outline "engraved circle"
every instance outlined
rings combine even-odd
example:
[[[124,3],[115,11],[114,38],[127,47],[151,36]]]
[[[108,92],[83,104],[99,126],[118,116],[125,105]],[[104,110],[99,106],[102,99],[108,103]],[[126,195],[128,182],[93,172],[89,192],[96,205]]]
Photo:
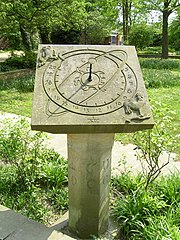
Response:
[[[80,52],[76,51],[68,55],[62,60],[54,60],[47,65],[42,79],[44,90],[49,99],[57,105],[68,111],[84,115],[101,115],[110,113],[116,111],[122,107],[124,99],[130,99],[135,95],[137,87],[137,81],[136,76],[129,65],[125,62],[123,68],[121,68],[123,60],[119,58],[112,52],[110,56],[107,57],[107,53],[102,51],[92,50],[89,51],[86,49]],[[90,73],[90,64],[92,64],[91,82],[88,81],[88,77]],[[112,73],[108,71],[111,66]],[[107,66],[110,66],[108,69]]]

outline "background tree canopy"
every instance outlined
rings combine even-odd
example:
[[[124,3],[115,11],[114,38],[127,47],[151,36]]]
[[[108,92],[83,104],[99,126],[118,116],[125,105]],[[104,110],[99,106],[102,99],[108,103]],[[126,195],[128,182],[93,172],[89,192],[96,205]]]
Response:
[[[36,49],[38,42],[47,43],[53,43],[100,44],[104,44],[107,37],[110,36],[114,29],[124,36],[125,44],[133,44],[139,49],[143,49],[151,45],[162,44],[162,58],[168,58],[168,44],[178,52],[180,47],[179,41],[180,37],[179,25],[180,21],[179,0],[154,0],[150,1],[134,0],[45,0],[1,0],[0,7],[1,14],[0,17],[0,36],[8,39],[9,47],[16,49],[23,49],[29,51]],[[152,11],[159,13],[159,18],[155,23],[151,17],[151,21],[149,16]],[[175,12],[176,16],[168,26],[169,16]]]

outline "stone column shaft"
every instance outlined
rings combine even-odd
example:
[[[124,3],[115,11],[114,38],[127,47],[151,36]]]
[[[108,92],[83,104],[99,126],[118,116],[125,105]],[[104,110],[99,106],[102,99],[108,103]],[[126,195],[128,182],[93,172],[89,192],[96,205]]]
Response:
[[[110,174],[111,176],[111,158],[112,148],[114,141],[114,134],[68,134],[68,168],[69,190],[69,228],[81,238],[87,238],[91,235],[95,235],[97,236],[106,231],[108,226],[109,208]]]

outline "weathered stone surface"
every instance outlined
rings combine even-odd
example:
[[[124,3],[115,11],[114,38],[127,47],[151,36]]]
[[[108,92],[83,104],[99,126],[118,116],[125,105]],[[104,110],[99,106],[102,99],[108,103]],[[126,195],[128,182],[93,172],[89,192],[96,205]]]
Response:
[[[61,45],[40,45],[38,53],[38,57],[32,118],[32,129],[55,133],[102,133],[131,132],[153,127],[153,121],[141,72],[135,48],[131,46],[115,46]]]
[[[68,134],[68,161],[69,171],[68,175],[69,189],[69,225],[70,229],[77,233],[82,239],[87,239],[91,235],[100,235],[108,229],[109,195],[111,168],[111,152],[114,140],[114,134]]]

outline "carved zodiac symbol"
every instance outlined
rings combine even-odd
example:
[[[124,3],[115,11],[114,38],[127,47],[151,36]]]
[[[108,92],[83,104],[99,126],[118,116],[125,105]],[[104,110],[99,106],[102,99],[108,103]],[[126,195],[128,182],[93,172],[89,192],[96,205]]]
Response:
[[[149,115],[145,115],[148,113],[143,113],[144,106],[146,105],[146,101],[145,103],[144,98],[142,94],[140,93],[136,93],[134,100],[129,100],[123,103],[125,104],[123,104],[125,111],[125,113],[130,115],[131,114],[135,112],[137,115],[137,116],[130,118],[132,119],[127,119],[126,122],[130,122],[132,120],[144,120],[150,118],[150,116]]]

